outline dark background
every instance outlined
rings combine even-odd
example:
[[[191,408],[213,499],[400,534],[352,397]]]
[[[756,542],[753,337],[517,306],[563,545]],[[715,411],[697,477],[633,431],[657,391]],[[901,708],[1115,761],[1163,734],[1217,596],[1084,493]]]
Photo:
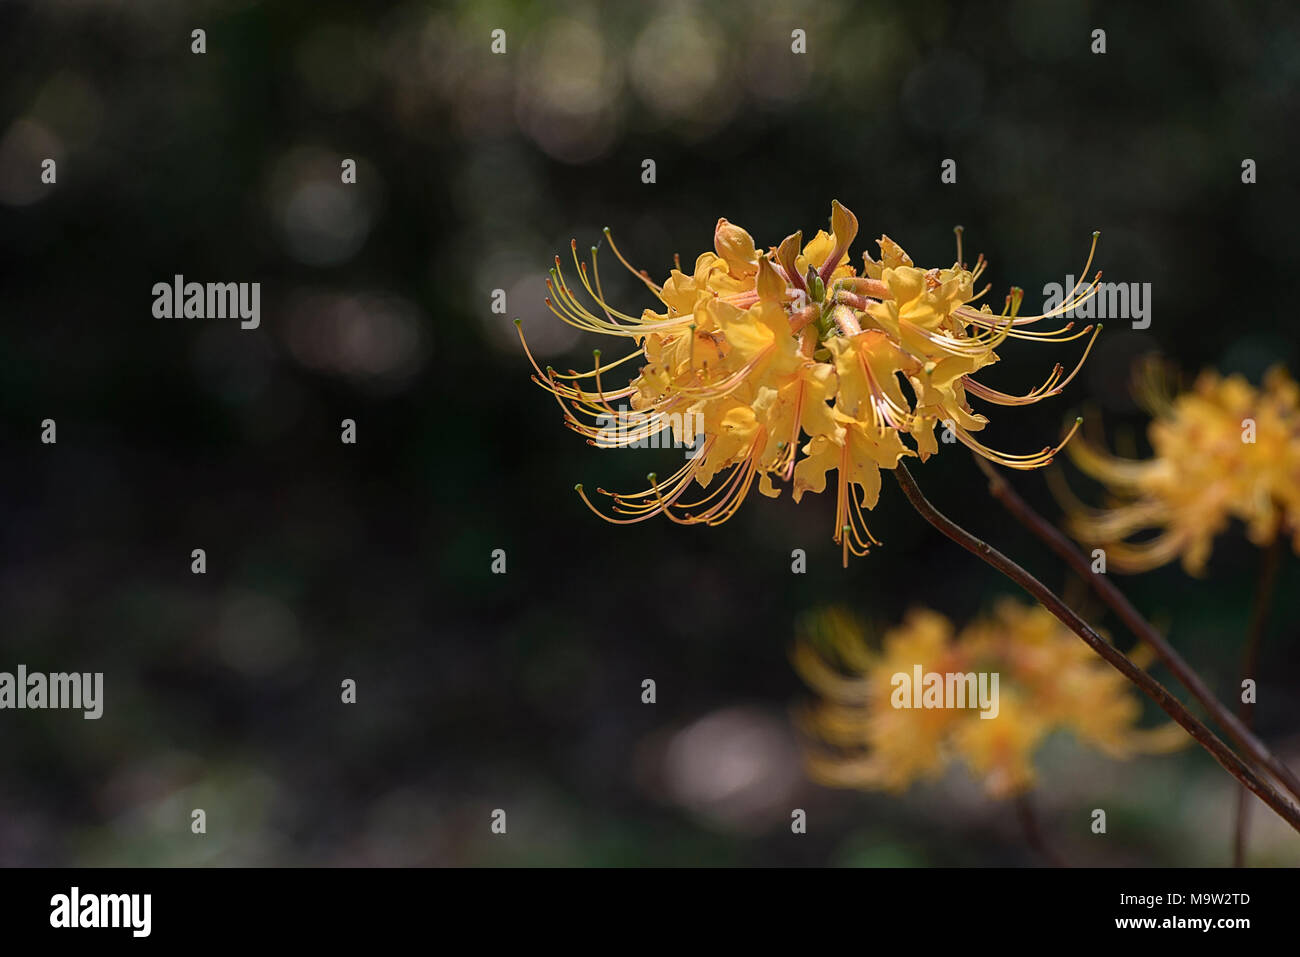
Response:
[[[829,496],[752,500],[722,529],[603,525],[572,493],[573,482],[630,490],[681,453],[595,450],[563,428],[554,402],[532,384],[509,318],[518,315],[543,361],[579,365],[595,345],[545,312],[543,280],[553,254],[593,245],[608,224],[626,255],[657,278],[709,248],[718,216],[746,226],[762,247],[825,226],[832,197],[857,212],[862,244],[885,231],[926,266],[953,261],[952,226],[964,224],[968,259],[985,252],[996,300],[1014,283],[1038,306],[1043,285],[1078,272],[1095,228],[1107,280],[1153,284],[1152,326],[1141,334],[1113,322],[1066,395],[1034,407],[996,410],[986,442],[1013,452],[1041,449],[1081,410],[1141,451],[1145,421],[1126,393],[1132,359],[1158,349],[1190,373],[1208,365],[1257,377],[1274,361],[1297,368],[1293,302],[1300,13],[1291,3],[856,5],[836,1],[584,5],[90,2],[0,4],[0,309],[0,669],[105,671],[105,716],[95,723],[70,712],[0,712],[0,864],[1033,864],[1010,808],[986,798],[962,772],[899,798],[823,790],[805,781],[789,710],[806,695],[787,660],[799,616],[831,601],[887,627],[919,603],[964,622],[1013,587],[923,525],[888,479],[869,526],[885,546],[841,569]],[[1055,739],[1044,751],[1038,805],[1049,840],[1074,863],[1223,864],[1228,858],[1235,785],[1201,750],[1116,764]],[[1173,567],[1120,582],[1224,697],[1231,696],[1258,556],[1237,529],[1221,538],[1204,582]],[[1064,570],[993,505],[967,453],[949,448],[914,473],[937,504],[1060,588]],[[1257,726],[1286,756],[1298,757],[1297,560],[1289,555],[1264,656]],[[263,323],[153,318],[151,285],[179,273],[194,281],[260,281]],[[1080,347],[1011,342],[988,383],[1022,392]],[[1252,861],[1300,864],[1296,837],[1257,805]],[[609,298],[634,313],[652,302],[608,261]],[[1014,481],[1048,515],[1059,515],[1040,474]],[[1091,808],[1108,809],[1109,834],[1089,833]],[[358,160],[357,186],[339,184],[341,158]],[[809,811],[808,835],[789,833],[792,807]],[[488,832],[493,808],[509,812],[507,837]],[[791,549],[807,549],[809,574],[790,574]],[[57,186],[38,181],[44,157],[58,159]],[[489,53],[491,29],[507,30],[507,55]],[[207,551],[207,576],[190,574],[190,550]],[[357,445],[339,443],[342,418],[357,420]],[[43,418],[57,420],[58,445],[39,443]],[[358,681],[358,704],[339,703],[342,679]],[[958,183],[939,183],[942,159],[958,161]],[[194,807],[207,810],[208,834],[189,833]],[[506,549],[508,574],[490,574],[492,549]],[[190,30],[207,30],[207,54],[190,53]],[[507,290],[509,316],[488,309],[495,288]],[[658,704],[639,702],[645,677],[658,682]],[[793,28],[807,31],[807,55],[790,53]],[[1242,159],[1258,162],[1258,184],[1241,183]],[[1090,53],[1092,29],[1106,29],[1107,53]],[[642,159],[657,161],[657,183],[641,183]]]

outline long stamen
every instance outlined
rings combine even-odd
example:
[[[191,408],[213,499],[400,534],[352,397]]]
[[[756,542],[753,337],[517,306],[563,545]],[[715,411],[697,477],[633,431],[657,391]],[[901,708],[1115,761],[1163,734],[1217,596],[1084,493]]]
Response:
[[[1060,394],[1068,383],[1075,377],[1082,367],[1102,328],[1100,324],[1095,327],[1088,326],[1081,335],[1093,329],[1093,334],[1084,352],[1069,375],[1062,378],[1065,369],[1058,363],[1047,380],[1042,385],[1023,396],[1013,396],[983,385],[968,375],[963,377],[963,382],[972,393],[987,401],[1006,406],[1016,406],[1033,404],[1044,398]]]
[[[658,296],[662,293],[662,287],[657,285],[647,277],[644,271],[638,270],[629,263],[615,244],[610,227],[606,226],[602,231],[615,255],[624,266]],[[673,254],[676,267],[680,270],[680,260],[677,254]]]
[[[984,457],[1010,468],[1020,470],[1032,470],[1051,464],[1055,456],[1069,441],[1077,431],[1083,420],[1080,416],[1067,434],[1055,447],[1048,447],[1039,452],[1021,455],[998,452],[978,442],[963,428],[955,426],[953,431],[958,440]]]

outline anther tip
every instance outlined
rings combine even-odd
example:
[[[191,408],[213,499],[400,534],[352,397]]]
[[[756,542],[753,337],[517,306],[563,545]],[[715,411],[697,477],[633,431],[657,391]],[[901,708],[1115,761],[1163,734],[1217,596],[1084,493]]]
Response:
[[[522,321],[520,317],[516,317],[512,320],[516,326],[521,326]]]
[[[574,486],[574,490],[580,493],[583,491],[583,483],[576,483]]]
[[[957,225],[953,227],[954,233],[960,234],[965,231],[963,225]]]
[[[602,227],[602,232],[607,235],[611,233],[611,227],[607,226]]]
[[[595,347],[592,351],[594,357],[598,358],[601,354],[601,349]]]
[[[653,484],[657,481],[657,473],[653,472],[647,473],[647,480]]]
[[[1078,416],[1075,421],[1076,425],[1080,425],[1084,422],[1083,416]]]
[[[1092,234],[1094,238],[1098,238],[1101,234],[1101,230],[1095,230]]]

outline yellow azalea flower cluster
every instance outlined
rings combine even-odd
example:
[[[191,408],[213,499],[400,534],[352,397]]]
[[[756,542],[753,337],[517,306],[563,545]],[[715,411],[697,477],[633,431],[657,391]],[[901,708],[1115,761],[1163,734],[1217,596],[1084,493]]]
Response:
[[[1003,598],[990,616],[975,620],[957,634],[948,618],[927,609],[912,610],[901,625],[886,632],[878,650],[869,647],[862,624],[836,608],[811,617],[793,652],[795,668],[820,699],[806,710],[802,724],[814,742],[807,759],[813,779],[830,786],[903,792],[917,779],[936,778],[953,760],[960,760],[994,797],[1006,797],[1027,791],[1036,780],[1032,757],[1049,734],[1062,729],[1109,756],[1122,759],[1141,753],[1161,753],[1179,748],[1190,739],[1175,723],[1144,730],[1135,727],[1142,707],[1125,678],[1110,667],[1041,606]],[[923,674],[995,673],[999,675],[996,717],[982,717],[979,709],[944,707],[897,707],[898,675],[911,676],[918,667]]]
[[[679,471],[664,480],[651,473],[648,490],[612,495],[612,517],[598,512],[579,485],[577,489],[592,510],[620,524],[664,514],[676,522],[718,524],[734,515],[756,480],[763,495],[779,495],[774,480],[791,484],[794,498],[825,490],[828,472],[836,472],[837,504],[835,540],[847,554],[865,554],[874,541],[861,514],[877,504],[881,469],[892,469],[906,455],[926,459],[938,450],[935,427],[941,425],[966,446],[1008,467],[1027,469],[1047,464],[1060,446],[1021,456],[994,452],[974,437],[989,421],[970,407],[969,395],[999,405],[1025,405],[1059,393],[1072,377],[1058,364],[1043,384],[1023,395],[1011,395],[978,383],[972,375],[999,360],[994,350],[1008,338],[1066,341],[1094,332],[1092,326],[1073,334],[1070,325],[1042,333],[1024,327],[1077,306],[1097,288],[1077,286],[1060,306],[1045,315],[1019,316],[1022,293],[1014,289],[1000,315],[978,301],[975,283],[985,266],[982,256],[971,270],[961,260],[960,229],[957,260],[950,268],[919,268],[893,240],[881,236],[879,262],[864,252],[862,273],[849,264],[849,249],[859,230],[855,215],[835,201],[830,232],[820,231],[805,245],[799,231],[763,253],[747,231],[721,218],[714,233],[714,251],[699,255],[690,273],[676,267],[661,287],[632,268],[605,231],[613,253],[655,296],[663,308],[636,316],[613,309],[604,298],[594,248],[590,272],[572,247],[579,283],[596,308],[585,306],[557,263],[548,282],[551,311],[576,328],[631,340],[631,353],[603,364],[598,350],[592,371],[563,374],[534,365],[536,381],[558,398],[569,426],[602,447],[636,444],[665,432],[689,446],[700,423],[697,451]],[[636,416],[636,426],[611,438],[607,422],[622,411],[611,403],[625,403]],[[629,385],[610,388],[607,376],[632,358],[644,362]],[[688,501],[693,484],[706,491]]]
[[[1088,509],[1065,495],[1071,532],[1082,541],[1104,548],[1109,564],[1122,571],[1144,571],[1180,558],[1187,573],[1201,575],[1211,552],[1213,538],[1226,529],[1231,518],[1244,522],[1251,542],[1270,545],[1278,535],[1290,534],[1294,550],[1300,554],[1300,388],[1281,366],[1269,371],[1259,389],[1237,374],[1225,378],[1210,370],[1201,374],[1192,389],[1170,399],[1155,381],[1158,368],[1149,364],[1139,379],[1141,393],[1154,416],[1147,433],[1155,456],[1147,460],[1120,459],[1083,440],[1072,445],[1071,457],[1084,472],[1104,483],[1112,497],[1106,509]],[[1157,529],[1156,536],[1133,543],[1131,537]]]

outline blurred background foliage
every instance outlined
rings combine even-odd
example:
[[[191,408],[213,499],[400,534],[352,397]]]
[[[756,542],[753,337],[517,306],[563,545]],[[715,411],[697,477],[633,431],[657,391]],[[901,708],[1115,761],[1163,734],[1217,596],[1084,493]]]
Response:
[[[50,0],[0,5],[0,269],[3,275],[0,669],[105,671],[106,715],[96,723],[62,712],[0,713],[0,864],[775,864],[954,865],[1035,863],[1012,813],[959,773],[898,798],[824,790],[806,782],[789,709],[807,696],[787,660],[800,614],[844,602],[883,627],[920,603],[963,622],[1012,588],[923,525],[888,481],[870,525],[885,546],[843,570],[832,542],[833,500],[753,499],[722,529],[603,525],[580,504],[572,483],[629,489],[680,452],[598,452],[564,429],[553,402],[532,384],[509,318],[518,315],[545,360],[579,365],[593,346],[545,312],[543,280],[553,254],[593,245],[608,224],[628,257],[657,277],[708,248],[719,215],[748,228],[762,246],[823,226],[833,197],[857,212],[865,240],[886,232],[926,265],[952,262],[952,226],[964,224],[968,254],[986,253],[997,298],[1018,283],[1036,306],[1043,285],[1078,272],[1095,228],[1107,280],[1153,284],[1152,326],[1139,333],[1113,322],[1065,397],[1001,413],[984,435],[995,448],[1038,450],[1081,410],[1142,452],[1145,422],[1126,392],[1131,361],[1158,349],[1190,373],[1208,365],[1257,378],[1274,361],[1297,369],[1295,324],[1285,297],[1296,254],[1300,10],[1284,2],[1176,5],[747,2],[365,4]],[[1234,784],[1201,750],[1116,764],[1053,738],[1042,759],[1041,824],[1062,855],[1081,864],[1223,864],[1230,848]],[[1231,696],[1258,555],[1236,531],[1223,538],[1204,582],[1169,567],[1122,583],[1224,697]],[[1064,570],[993,505],[969,456],[951,448],[915,472],[935,502],[1060,588]],[[1265,654],[1257,726],[1287,757],[1300,758],[1299,561],[1290,556]],[[179,273],[198,281],[261,281],[263,326],[151,317],[151,285]],[[1010,343],[989,384],[1026,389],[1079,347]],[[1257,806],[1252,861],[1300,863],[1296,837]],[[633,312],[650,304],[642,288],[609,269],[606,291]],[[1055,517],[1042,475],[1015,476],[1021,493]],[[509,837],[489,834],[491,809],[509,811]],[[58,185],[39,183],[40,159],[58,159]],[[57,419],[58,445],[38,444],[40,420]],[[208,835],[190,835],[192,807],[207,809]],[[1088,832],[1094,807],[1109,811],[1108,835]],[[357,446],[338,442],[342,417],[358,422]],[[338,182],[342,157],[358,161],[357,185]],[[791,549],[807,549],[809,574],[791,575]],[[507,290],[509,317],[489,311],[492,289]],[[189,573],[194,547],[208,550],[207,576]],[[491,549],[507,550],[508,575],[490,574]],[[809,811],[808,834],[789,833],[794,807]],[[957,159],[958,183],[939,184],[942,159]],[[345,677],[359,682],[355,707],[338,700]],[[1258,185],[1241,184],[1242,159],[1258,162]],[[658,704],[640,703],[642,679],[656,679]],[[207,54],[190,53],[192,29],[207,30]],[[1090,53],[1093,28],[1107,30],[1107,54]],[[793,29],[807,31],[807,54],[790,53]],[[495,28],[507,31],[506,55],[488,49]],[[656,160],[657,183],[641,182],[644,158]]]

